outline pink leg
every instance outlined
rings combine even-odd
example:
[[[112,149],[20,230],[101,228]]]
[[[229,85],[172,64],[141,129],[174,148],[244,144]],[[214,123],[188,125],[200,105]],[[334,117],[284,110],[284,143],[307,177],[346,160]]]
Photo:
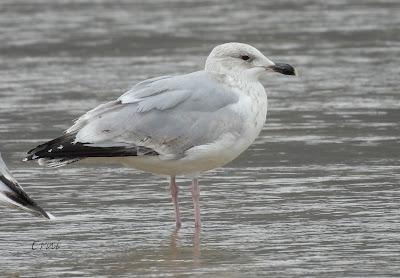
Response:
[[[195,226],[196,228],[200,228],[201,227],[200,210],[199,201],[200,195],[200,191],[197,178],[193,178],[192,183],[192,187],[191,189],[193,202],[195,214]]]
[[[175,176],[171,176],[170,179],[170,190],[173,203],[175,211],[175,213],[176,227],[179,228],[181,227],[181,223],[179,206],[178,201],[178,186],[176,185]]]

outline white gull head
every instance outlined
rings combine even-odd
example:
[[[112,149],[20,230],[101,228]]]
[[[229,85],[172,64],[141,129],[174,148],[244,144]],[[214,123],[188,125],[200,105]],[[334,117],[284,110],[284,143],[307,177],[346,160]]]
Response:
[[[254,80],[258,80],[262,74],[268,71],[273,71],[288,75],[296,75],[296,70],[288,64],[278,63],[274,63],[253,46],[247,44],[234,42],[217,45],[211,52],[206,61],[205,70],[210,73],[223,74],[229,75],[235,77],[240,77]]]

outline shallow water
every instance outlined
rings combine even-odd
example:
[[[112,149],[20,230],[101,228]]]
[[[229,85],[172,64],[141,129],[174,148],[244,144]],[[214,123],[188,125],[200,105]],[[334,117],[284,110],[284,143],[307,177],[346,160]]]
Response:
[[[400,126],[399,66],[400,58],[399,1],[251,1],[219,1],[217,5],[210,1],[153,1],[146,3],[139,1],[57,1],[2,1],[0,6],[0,149],[12,172],[29,194],[59,219],[54,222],[47,222],[18,211],[3,207],[0,212],[0,264],[3,276],[78,277],[142,276],[257,277],[400,277],[400,165],[399,158]],[[300,72],[300,78],[270,75],[263,81],[269,92],[269,114],[264,130],[253,146],[227,167],[208,172],[200,179],[203,228],[199,234],[193,228],[193,213],[188,180],[181,179],[181,206],[184,224],[178,232],[174,230],[173,211],[165,178],[117,166],[71,166],[59,169],[44,169],[33,163],[20,163],[25,151],[39,143],[57,136],[85,111],[103,102],[115,98],[136,82],[148,77],[194,71],[202,67],[206,56],[214,45],[227,41],[241,41],[253,44],[273,60],[294,64]],[[38,250],[40,242],[58,244],[58,250]]]

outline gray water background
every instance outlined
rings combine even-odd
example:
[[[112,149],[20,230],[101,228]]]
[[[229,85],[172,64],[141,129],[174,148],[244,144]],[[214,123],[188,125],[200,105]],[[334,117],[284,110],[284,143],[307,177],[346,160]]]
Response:
[[[2,206],[0,213],[0,277],[110,277],[116,275],[130,277],[400,277],[400,168],[399,155],[400,83],[400,1],[331,0],[327,1],[111,1],[0,1],[0,149],[9,167],[26,191],[46,209],[60,218],[55,222],[48,222]],[[299,71],[301,77],[295,78],[271,74],[262,81],[269,91],[269,111],[265,127],[257,141],[236,160],[223,168],[208,172],[200,179],[203,228],[199,234],[194,231],[189,179],[180,179],[183,226],[178,232],[174,230],[173,210],[165,178],[118,166],[70,166],[58,169],[45,169],[34,163],[22,163],[21,159],[26,151],[37,144],[60,135],[79,115],[101,103],[116,98],[136,82],[153,76],[190,72],[202,68],[206,57],[215,45],[230,41],[250,42],[273,60],[293,64]],[[32,250],[33,241],[59,244],[59,250]]]

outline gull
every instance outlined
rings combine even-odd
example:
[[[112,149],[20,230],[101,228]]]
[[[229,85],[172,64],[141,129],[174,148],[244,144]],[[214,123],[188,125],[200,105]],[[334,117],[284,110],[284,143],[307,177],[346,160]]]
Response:
[[[49,219],[54,219],[54,216],[47,212],[42,209],[34,200],[30,198],[27,194],[12,175],[3,160],[0,153],[0,202],[4,203],[9,206],[18,208],[25,211],[32,213],[33,215],[43,217]]]
[[[181,221],[178,200],[178,187],[176,183],[176,175],[183,175],[192,179],[191,191],[194,209],[195,227],[201,227],[199,199],[200,193],[198,178],[201,173],[224,165],[236,158],[251,145],[259,134],[265,122],[267,113],[267,97],[265,89],[258,79],[267,72],[276,72],[287,75],[296,75],[295,69],[288,64],[274,63],[255,48],[247,44],[231,42],[216,46],[207,57],[204,70],[181,75],[157,77],[140,82],[123,94],[117,99],[98,106],[82,116],[59,137],[40,145],[29,151],[24,161],[37,160],[39,164],[51,167],[58,167],[82,160],[93,163],[116,162],[131,167],[156,174],[169,176],[170,191],[175,212],[175,222],[178,229],[181,225]]]

